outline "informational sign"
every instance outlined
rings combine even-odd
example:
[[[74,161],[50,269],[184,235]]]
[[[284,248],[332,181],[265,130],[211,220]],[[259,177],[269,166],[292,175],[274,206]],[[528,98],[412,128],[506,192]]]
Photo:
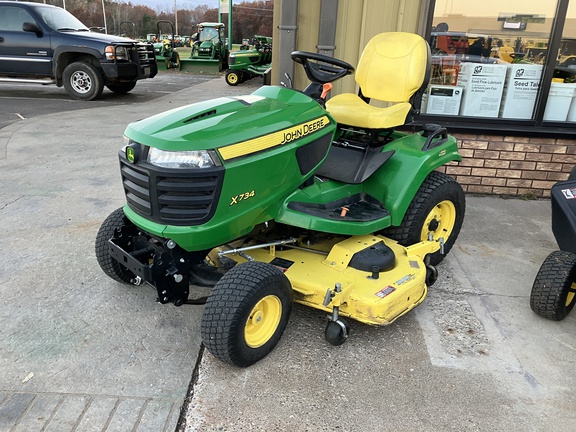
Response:
[[[222,14],[229,13],[230,3],[231,0],[219,0],[219,10],[220,14]]]
[[[510,64],[508,68],[500,116],[504,118],[527,119],[531,120],[540,83],[543,66],[534,64]]]
[[[426,104],[423,104],[426,114],[458,115],[462,96],[462,88],[457,86],[437,85],[430,85],[426,94]]]
[[[507,65],[476,63],[461,63],[460,68],[460,72],[458,76],[457,85],[464,88],[460,111],[460,115],[465,116],[488,117],[498,117],[506,75]]]

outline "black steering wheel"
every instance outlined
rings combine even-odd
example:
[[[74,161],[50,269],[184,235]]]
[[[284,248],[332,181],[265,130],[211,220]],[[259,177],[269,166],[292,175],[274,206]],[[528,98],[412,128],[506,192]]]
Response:
[[[300,51],[295,51],[291,53],[291,58],[296,62],[302,64],[309,80],[313,82],[323,84],[331,82],[350,74],[354,73],[355,69],[353,66],[346,62],[329,56],[317,53]]]

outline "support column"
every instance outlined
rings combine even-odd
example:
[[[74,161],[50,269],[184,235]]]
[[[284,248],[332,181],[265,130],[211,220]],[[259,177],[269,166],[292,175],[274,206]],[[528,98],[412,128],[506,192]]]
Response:
[[[287,85],[289,85],[285,76],[286,72],[293,80],[294,76],[294,63],[290,56],[291,52],[295,50],[296,44],[297,19],[298,13],[298,0],[281,0],[280,26],[278,26],[279,34],[279,40],[278,44],[274,43],[274,50],[278,46],[279,53],[278,64],[278,82],[283,82]]]
[[[338,9],[338,0],[322,0],[321,6],[317,52],[329,56],[334,57],[336,32]]]

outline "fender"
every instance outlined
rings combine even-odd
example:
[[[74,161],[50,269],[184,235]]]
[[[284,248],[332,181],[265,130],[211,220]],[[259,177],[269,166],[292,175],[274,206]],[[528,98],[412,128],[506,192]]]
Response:
[[[104,59],[103,55],[99,50],[85,46],[61,45],[54,50],[53,63],[53,73],[58,86],[62,86],[62,80],[63,70],[71,63],[63,60],[69,56],[66,55],[75,56],[81,55],[84,59],[88,55],[96,60],[99,66],[100,61]]]
[[[383,202],[386,209],[390,212],[392,225],[396,226],[400,225],[409,206],[421,185],[429,173],[451,161],[461,161],[462,157],[458,153],[456,139],[449,135],[443,143],[427,151],[423,151],[422,148],[426,140],[421,133],[407,135],[394,141],[386,146],[386,150],[396,150],[393,156],[364,183],[364,191]]]

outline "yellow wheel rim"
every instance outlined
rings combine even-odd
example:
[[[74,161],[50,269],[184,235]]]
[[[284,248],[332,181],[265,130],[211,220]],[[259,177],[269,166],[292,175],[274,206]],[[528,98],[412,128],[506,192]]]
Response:
[[[434,241],[438,241],[442,237],[446,243],[453,230],[456,219],[456,210],[454,204],[448,199],[437,204],[431,211],[426,218],[421,233],[421,241],[428,240],[431,236]]]
[[[229,82],[231,84],[236,84],[238,81],[238,75],[234,74],[236,73],[232,73],[227,76],[228,83]]]
[[[576,294],[576,282],[573,282],[567,296],[565,306],[569,306],[572,302],[573,301]]]
[[[252,348],[257,348],[265,344],[273,335],[279,325],[282,313],[282,305],[280,299],[274,295],[269,295],[264,297],[254,306],[246,323],[245,330],[245,340],[248,346]]]

